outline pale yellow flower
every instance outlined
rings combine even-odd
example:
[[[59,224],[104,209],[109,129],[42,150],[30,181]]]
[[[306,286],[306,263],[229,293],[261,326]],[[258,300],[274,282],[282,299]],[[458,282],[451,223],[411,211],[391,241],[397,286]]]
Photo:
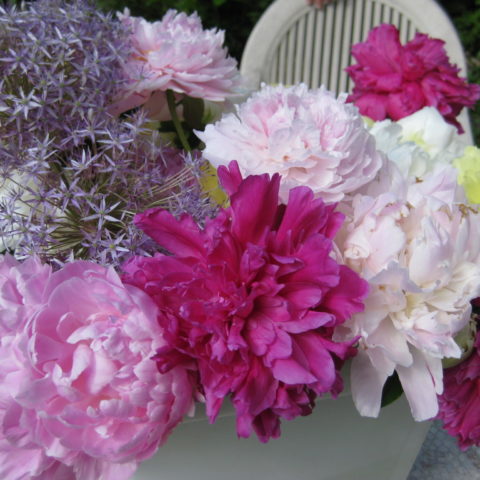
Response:
[[[454,165],[458,171],[458,183],[464,187],[466,195],[470,203],[480,204],[480,149],[474,146],[466,146],[463,156],[454,160]]]
[[[200,178],[200,183],[203,191],[208,194],[210,198],[214,200],[219,206],[224,207],[228,206],[228,198],[225,192],[221,188],[218,181],[218,177],[215,168],[208,162],[202,169],[202,174]]]

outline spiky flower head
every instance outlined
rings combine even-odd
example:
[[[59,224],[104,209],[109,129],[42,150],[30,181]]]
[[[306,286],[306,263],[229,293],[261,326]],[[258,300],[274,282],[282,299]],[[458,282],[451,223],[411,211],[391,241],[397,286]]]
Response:
[[[173,148],[162,146],[155,134],[144,127],[144,119],[139,116],[109,126],[103,131],[95,131],[94,142],[73,148],[69,153],[47,152],[48,159],[39,154],[29,162],[30,169],[23,168],[21,184],[13,175],[9,177],[14,186],[0,199],[0,236],[5,246],[14,246],[16,257],[21,258],[34,254],[62,263],[70,257],[94,260],[105,265],[117,265],[129,255],[142,252],[148,255],[157,249],[149,239],[132,224],[133,214],[159,205],[175,214],[189,212],[199,221],[209,215],[212,208],[202,192],[198,179],[201,173],[199,158],[182,153]],[[43,168],[46,159],[49,167]]]
[[[150,253],[149,240],[132,225],[133,214],[155,206],[161,206],[175,213],[187,211],[199,219],[205,217],[210,207],[201,194],[198,180],[199,161],[164,145],[148,127],[142,113],[119,119],[112,116],[106,111],[122,81],[121,64],[129,53],[126,47],[127,32],[116,19],[98,12],[89,0],[76,0],[70,3],[60,0],[40,0],[18,10],[13,7],[2,9],[0,17],[0,70],[3,75],[0,94],[0,247],[14,251],[16,257],[21,258],[34,254],[61,263],[70,258],[83,258],[115,266],[131,253]]]
[[[15,6],[0,8],[0,144],[0,158],[2,165],[17,168],[28,161],[29,149],[38,149],[40,145],[48,144],[50,149],[66,150],[82,143],[91,136],[91,130],[97,128],[106,115],[105,110],[121,83],[120,71],[123,58],[129,53],[125,28],[111,17],[98,11],[91,0],[39,0],[17,8]]]

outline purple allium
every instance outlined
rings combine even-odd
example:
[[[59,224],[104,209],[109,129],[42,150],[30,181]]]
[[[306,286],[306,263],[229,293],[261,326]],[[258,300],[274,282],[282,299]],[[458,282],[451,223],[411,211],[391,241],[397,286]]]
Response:
[[[144,119],[138,116],[111,125],[102,132],[96,132],[95,143],[74,148],[67,154],[55,154],[49,158],[49,169],[43,170],[41,166],[31,162],[33,173],[22,168],[22,185],[11,175],[16,187],[0,195],[0,226],[9,227],[0,230],[0,237],[4,246],[15,249],[15,255],[19,258],[35,254],[61,263],[70,257],[94,260],[102,264],[117,265],[132,253],[149,255],[159,248],[133,225],[132,219],[135,213],[154,207],[164,207],[176,215],[187,212],[200,221],[210,214],[213,208],[201,190],[199,182],[201,159],[162,145],[154,132],[143,127]]]
[[[131,222],[134,214],[159,205],[175,214],[187,212],[200,220],[210,213],[212,208],[199,187],[200,160],[165,146],[156,133],[149,128],[145,118],[141,113],[119,119],[105,112],[119,85],[121,59],[129,52],[125,47],[126,32],[117,20],[98,12],[90,1],[78,0],[70,3],[60,0],[40,0],[22,9],[0,9],[0,67],[3,77],[0,88],[0,250],[11,250],[18,259],[34,254],[61,264],[69,258],[82,258],[116,266],[132,253],[149,255],[158,248]]]
[[[124,27],[112,17],[97,10],[92,2],[87,0],[76,0],[69,2],[62,0],[38,0],[20,8],[12,7],[0,8],[0,118],[0,132],[2,140],[0,147],[0,159],[3,165],[12,165],[16,168],[25,163],[28,150],[46,141],[50,141],[50,147],[63,150],[83,142],[90,132],[85,128],[86,118],[93,129],[98,129],[106,114],[105,110],[120,87],[122,59],[128,55],[127,33]]]

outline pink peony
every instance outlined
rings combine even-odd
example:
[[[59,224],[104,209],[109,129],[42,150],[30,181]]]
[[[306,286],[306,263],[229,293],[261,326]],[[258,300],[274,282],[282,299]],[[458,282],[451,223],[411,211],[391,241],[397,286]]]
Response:
[[[114,271],[88,262],[79,261],[71,263],[53,274],[33,259],[14,267],[12,258],[4,257],[0,265],[2,283],[0,317],[4,325],[6,318],[15,319],[17,328],[2,336],[0,347],[0,476],[3,480],[38,479],[118,480],[130,478],[138,462],[152,455],[192,405],[192,390],[187,375],[181,367],[160,375],[151,358],[163,344],[162,331],[156,322],[157,308],[142,291],[132,286],[124,286]],[[26,308],[18,307],[23,302]]]
[[[14,335],[23,331],[26,327],[26,322],[29,317],[42,302],[45,286],[51,274],[51,269],[46,265],[42,265],[40,261],[36,258],[30,258],[21,264],[10,255],[0,255],[0,337],[4,337],[10,335]]]
[[[364,194],[355,195],[344,229],[338,236],[338,247],[343,254],[345,263],[369,281],[370,293],[365,302],[365,311],[354,315],[337,331],[338,339],[345,340],[361,335],[358,355],[353,359],[351,373],[352,396],[361,415],[377,416],[380,409],[382,390],[388,377],[397,372],[415,419],[419,421],[434,417],[438,412],[437,394],[442,393],[442,357],[460,357],[461,351],[453,338],[469,321],[471,309],[469,301],[480,294],[480,224],[478,214],[456,200],[459,194],[455,168],[445,167],[433,172],[423,182],[403,178],[395,166],[390,162],[380,175],[378,182],[373,182]]]
[[[444,377],[444,393],[439,399],[440,409],[438,417],[443,421],[444,427],[450,435],[457,437],[461,449],[465,450],[472,445],[480,446],[480,330],[477,335],[473,352],[467,360],[456,366],[445,370]]]
[[[480,85],[470,84],[458,76],[459,69],[450,63],[442,40],[429,38],[426,34],[417,33],[414,39],[402,46],[400,42],[398,29],[392,25],[384,24],[373,29],[365,42],[358,43],[352,47],[352,54],[358,63],[346,69],[356,84],[348,100],[355,103],[362,114],[376,120],[382,120],[386,118],[397,120],[407,116],[426,106],[432,106],[438,109],[447,121],[456,126],[461,134],[463,129],[456,119],[463,107],[473,107],[480,96]]]
[[[332,239],[342,222],[342,215],[334,211],[334,206],[327,206],[306,187],[292,189],[287,205],[278,205],[279,175],[250,176],[242,181],[237,165],[233,162],[229,168],[221,167],[218,175],[230,196],[231,207],[222,210],[201,229],[185,214],[177,221],[168,211],[153,209],[136,216],[136,224],[174,256],[158,254],[153,258],[135,257],[125,265],[125,280],[142,288],[152,297],[160,309],[159,322],[164,329],[168,345],[158,350],[157,360],[160,371],[166,372],[179,364],[189,368],[196,376],[200,392],[205,396],[207,415],[213,423],[225,397],[230,394],[237,413],[237,431],[239,436],[248,437],[254,429],[262,442],[280,435],[280,418],[290,419],[311,413],[316,396],[329,392],[335,396],[343,389],[339,370],[345,359],[354,354],[353,341],[335,343],[332,338],[333,329],[352,314],[361,310],[368,286],[359,276],[332,258]]]
[[[341,96],[337,99],[325,89],[309,90],[305,84],[291,87],[279,86],[275,87],[265,86],[237,108],[237,112],[228,114],[215,124],[208,125],[203,133],[196,133],[206,145],[202,155],[216,167],[227,164],[232,160],[237,160],[243,175],[281,173],[281,191],[281,201],[287,201],[289,189],[301,185],[310,187],[316,196],[320,196],[327,201],[339,201],[348,193],[353,192],[373,179],[382,165],[383,157],[375,148],[375,141],[366,129],[356,107],[345,103],[345,97]]]
[[[146,108],[153,114],[158,114],[166,105],[164,92],[169,89],[177,93],[213,101],[222,101],[235,93],[240,83],[240,77],[235,60],[227,55],[226,49],[222,47],[224,40],[224,31],[203,30],[200,18],[195,12],[191,15],[169,10],[161,20],[151,23],[142,18],[130,16],[127,8],[124,13],[118,16],[131,32],[132,53],[125,66],[125,73],[127,80],[126,90],[121,94],[119,100],[111,107],[112,113],[119,114],[134,107],[147,103]]]

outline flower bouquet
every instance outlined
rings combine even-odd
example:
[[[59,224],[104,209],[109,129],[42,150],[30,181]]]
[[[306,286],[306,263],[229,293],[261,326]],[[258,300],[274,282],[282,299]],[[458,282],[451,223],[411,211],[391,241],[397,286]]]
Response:
[[[464,144],[458,132],[431,106],[397,121],[366,122],[345,94],[337,98],[324,88],[264,86],[240,104],[245,95],[235,62],[223,47],[223,32],[203,29],[198,16],[171,11],[154,24],[125,12],[114,17],[100,13],[88,1],[39,0],[32,4],[0,10],[2,88],[0,97],[1,157],[0,358],[0,478],[5,479],[131,479],[140,462],[153,456],[175,428],[202,403],[210,423],[221,422],[223,405],[232,404],[238,437],[256,435],[262,443],[281,436],[281,421],[310,415],[323,398],[332,397],[343,403],[344,373],[350,369],[351,417],[378,416],[381,408],[404,392],[415,421],[427,420],[439,414],[464,447],[479,442],[479,424],[472,395],[478,383],[477,353],[444,375],[442,360],[466,356],[479,344],[468,346],[471,318],[471,301],[480,295],[480,224],[478,214],[478,149]]]

